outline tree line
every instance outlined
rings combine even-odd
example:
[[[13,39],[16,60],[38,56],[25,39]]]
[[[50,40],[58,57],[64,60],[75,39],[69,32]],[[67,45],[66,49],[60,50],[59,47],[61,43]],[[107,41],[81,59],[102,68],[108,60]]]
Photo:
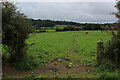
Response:
[[[79,27],[83,27],[82,30],[103,30],[107,28],[108,27],[109,28],[114,26],[118,23],[106,23],[102,24],[98,23],[100,24],[96,23],[98,24],[92,23],[79,23],[75,22],[61,21],[56,21],[47,19],[47,20],[38,19],[38,20],[31,19],[32,23],[32,24],[37,30],[41,27],[50,27],[54,29],[53,27],[56,25],[68,25],[70,28],[66,27],[68,28],[60,29],[58,28],[55,30],[60,31],[66,31],[71,30],[72,31],[73,29],[73,27],[72,28],[72,30],[71,27],[70,26],[75,26]],[[78,28],[76,29],[73,30],[81,30]]]

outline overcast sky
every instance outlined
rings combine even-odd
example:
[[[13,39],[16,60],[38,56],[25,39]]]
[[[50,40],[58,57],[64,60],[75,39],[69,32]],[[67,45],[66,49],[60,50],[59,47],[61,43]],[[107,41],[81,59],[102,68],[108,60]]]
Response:
[[[30,18],[39,19],[47,19],[63,21],[68,21],[81,22],[79,23],[84,22],[89,22],[93,23],[94,22],[101,23],[112,22],[116,22],[117,20],[114,15],[111,15],[111,13],[116,12],[116,9],[114,8],[115,2],[19,2],[17,5],[17,6],[21,11],[22,12]]]

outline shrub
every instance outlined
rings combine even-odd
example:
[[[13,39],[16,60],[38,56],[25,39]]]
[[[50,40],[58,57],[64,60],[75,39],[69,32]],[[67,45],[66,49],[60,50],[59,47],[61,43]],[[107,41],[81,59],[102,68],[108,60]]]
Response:
[[[14,63],[14,67],[18,70],[21,71],[25,70],[23,71],[31,70],[37,67],[38,65],[39,67],[39,60],[36,59],[38,58],[36,58],[31,55],[32,56],[27,56],[26,59],[22,60],[19,62]]]
[[[120,80],[120,77],[119,76],[115,74],[112,74],[108,73],[110,74],[104,73],[99,77],[99,80]]]
[[[4,1],[6,2],[2,2],[2,15],[3,13],[2,18],[2,42],[4,49],[6,49],[9,53],[10,54],[9,61],[11,61],[11,63],[17,62],[18,60],[18,62],[26,57],[27,54],[26,53],[27,48],[26,39],[28,39],[29,35],[33,30],[33,28],[31,22],[24,14],[19,11],[18,12],[16,6],[12,3],[8,2]],[[7,45],[7,49],[6,47]]]
[[[116,70],[116,66],[115,65],[106,63],[107,64],[103,63],[105,64],[100,65],[100,71],[101,71],[114,72]]]
[[[120,39],[113,39],[110,44],[107,45],[105,49],[105,53],[104,57],[111,61],[117,65],[120,64],[120,46],[119,48],[120,43]],[[109,56],[108,57],[108,55],[109,55]]]
[[[105,48],[105,52],[104,57],[113,63],[118,67],[116,68],[120,68],[120,23],[119,25],[120,21],[120,1],[117,1],[116,5],[114,6],[118,9],[117,13],[114,13],[115,15],[119,20],[118,19],[118,24],[115,26],[114,27],[118,29],[116,32],[116,34],[112,29],[112,38],[109,44],[107,44]]]
[[[58,28],[54,29],[57,31],[55,32],[62,31],[64,30],[59,28]]]

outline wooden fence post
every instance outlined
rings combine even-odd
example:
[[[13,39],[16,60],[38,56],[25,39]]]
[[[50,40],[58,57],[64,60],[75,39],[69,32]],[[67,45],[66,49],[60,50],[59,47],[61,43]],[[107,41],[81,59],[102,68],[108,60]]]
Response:
[[[97,44],[97,65],[101,65],[101,64],[103,60],[102,61],[103,57],[103,52],[104,50],[103,45],[103,41],[98,41]]]

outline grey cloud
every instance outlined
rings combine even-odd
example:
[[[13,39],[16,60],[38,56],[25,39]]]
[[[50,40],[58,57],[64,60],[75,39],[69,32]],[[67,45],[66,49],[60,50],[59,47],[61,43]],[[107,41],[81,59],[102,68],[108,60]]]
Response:
[[[38,19],[38,18],[43,19],[61,20],[69,21],[86,22],[101,22],[99,23],[106,22],[114,22],[118,20],[113,16],[115,15],[111,15],[112,12],[116,12],[116,9],[114,7],[115,3],[113,2],[37,2],[39,3],[35,2],[21,2],[16,6],[19,7],[24,14],[31,18]]]

